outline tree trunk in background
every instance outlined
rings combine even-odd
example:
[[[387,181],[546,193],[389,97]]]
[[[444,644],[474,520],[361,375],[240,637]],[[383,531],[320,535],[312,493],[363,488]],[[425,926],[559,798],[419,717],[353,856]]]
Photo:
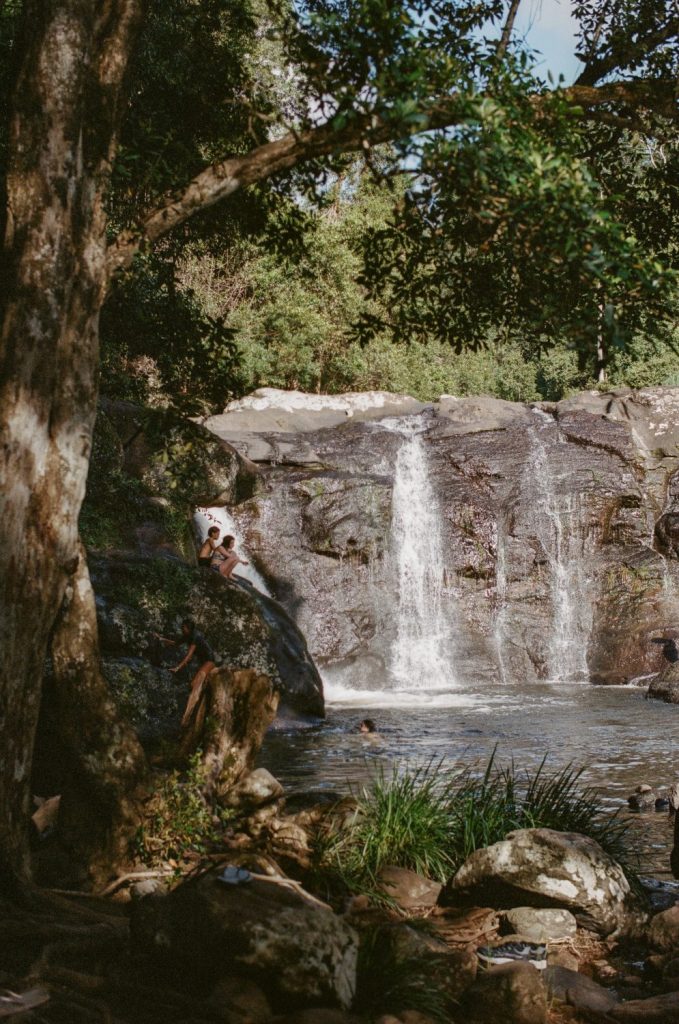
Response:
[[[0,653],[0,725],[3,741],[0,763],[0,877],[6,886],[28,878],[27,832],[33,747],[48,639],[69,580],[79,592],[84,584],[77,533],[78,512],[84,495],[95,410],[99,312],[107,286],[104,198],[113,154],[128,58],[137,28],[141,0],[25,0],[21,52],[10,131],[7,185],[8,216],[2,256],[4,282],[0,327]]]

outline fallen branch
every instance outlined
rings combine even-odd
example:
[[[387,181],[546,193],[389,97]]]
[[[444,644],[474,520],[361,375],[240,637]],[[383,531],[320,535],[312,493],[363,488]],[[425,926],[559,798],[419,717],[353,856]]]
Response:
[[[174,875],[174,870],[164,871],[159,871],[143,871],[127,873],[119,877],[111,883],[103,890],[93,895],[101,897],[105,897],[118,890],[121,886],[130,881],[142,880],[156,878],[170,877]]]

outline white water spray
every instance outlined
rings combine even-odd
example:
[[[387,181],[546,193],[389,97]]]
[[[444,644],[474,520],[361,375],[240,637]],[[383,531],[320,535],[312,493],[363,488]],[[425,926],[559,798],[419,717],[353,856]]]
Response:
[[[453,662],[453,624],[450,609],[445,606],[443,582],[444,564],[439,507],[428,473],[426,452],[421,436],[420,420],[405,419],[396,421],[394,428],[404,437],[396,458],[392,503],[391,540],[391,556],[398,582],[396,639],[391,653],[390,672],[395,689],[412,691],[453,688],[456,683]]]
[[[539,495],[533,514],[534,529],[546,556],[549,569],[553,616],[548,656],[548,678],[559,681],[584,681],[588,680],[587,649],[592,626],[592,604],[586,562],[587,537],[583,526],[587,511],[579,494],[562,493],[557,490],[557,480],[550,461],[550,454],[538,427],[532,432],[532,449],[527,469],[534,479]]]

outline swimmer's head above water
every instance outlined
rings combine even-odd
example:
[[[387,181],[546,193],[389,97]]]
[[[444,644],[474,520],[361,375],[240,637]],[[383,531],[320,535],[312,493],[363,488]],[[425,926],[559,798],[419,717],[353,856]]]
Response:
[[[376,723],[371,719],[367,718],[362,720],[359,726],[359,731],[364,734],[376,732]]]

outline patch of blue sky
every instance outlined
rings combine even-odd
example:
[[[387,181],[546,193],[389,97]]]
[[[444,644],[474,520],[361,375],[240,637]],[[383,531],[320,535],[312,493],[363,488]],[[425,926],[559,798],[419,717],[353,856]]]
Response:
[[[535,54],[538,72],[544,79],[550,72],[556,83],[562,75],[566,85],[572,84],[583,66],[575,55],[576,44],[577,22],[572,13],[570,0],[523,0],[518,12],[514,32],[515,38],[522,39]]]

